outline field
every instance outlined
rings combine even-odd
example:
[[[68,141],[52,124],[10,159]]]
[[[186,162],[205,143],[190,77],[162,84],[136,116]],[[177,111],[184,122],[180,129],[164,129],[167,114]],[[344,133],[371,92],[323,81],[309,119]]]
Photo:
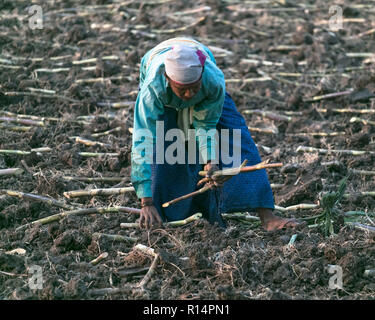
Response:
[[[172,1],[168,0],[126,1],[40,1],[43,25],[41,29],[33,28],[34,12],[28,13],[29,1],[1,0],[0,8],[0,299],[279,299],[375,299],[375,237],[375,30],[375,1],[299,1],[295,0],[235,1]],[[147,231],[136,228],[121,228],[120,223],[135,223],[138,215],[117,207],[141,208],[134,192],[66,198],[67,191],[130,187],[130,157],[134,102],[137,96],[140,61],[144,53],[163,40],[181,35],[193,37],[211,48],[226,78],[226,88],[246,120],[263,160],[283,163],[283,167],[267,170],[280,216],[304,219],[308,224],[301,228],[265,232],[253,212],[226,216],[228,227],[224,230],[201,219],[179,227],[167,226]],[[342,284],[335,282],[340,288],[329,288],[338,270],[342,270]],[[68,212],[45,224],[31,222],[63,212]],[[346,186],[341,199],[336,198],[342,179],[347,177]],[[134,247],[140,243],[155,250],[152,255]],[[71,214],[72,210],[114,207],[106,212],[94,209]],[[335,28],[336,19],[341,14],[342,27]],[[42,286],[38,287],[38,269],[43,279]],[[13,175],[4,169],[19,168]],[[298,204],[310,204],[306,209]],[[103,260],[95,261],[102,254]]]

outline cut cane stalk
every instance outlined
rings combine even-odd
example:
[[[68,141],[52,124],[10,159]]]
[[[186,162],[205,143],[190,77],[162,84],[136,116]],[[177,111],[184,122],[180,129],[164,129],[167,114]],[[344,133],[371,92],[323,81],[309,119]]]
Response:
[[[121,127],[117,127],[113,129],[111,129],[109,130],[101,133],[97,133],[91,134],[91,136],[97,138],[95,137],[99,137],[103,136],[108,135],[114,132],[120,132],[122,128]]]
[[[196,191],[186,195],[180,197],[165,203],[161,206],[166,207],[167,207],[170,205],[175,203],[186,199],[203,193],[213,188],[212,187],[212,186],[208,184],[202,188]],[[245,159],[244,161],[239,168],[229,169],[227,170],[232,170],[229,172],[233,174],[231,175],[226,174],[227,178],[225,181],[226,181],[233,177],[235,175],[241,172],[239,171],[247,164],[248,160]],[[205,176],[207,174],[206,172]]]
[[[98,238],[103,237],[113,241],[120,242],[133,242],[131,243],[137,242],[138,239],[130,237],[119,235],[110,234],[100,233],[94,233],[93,236],[94,237]]]
[[[269,77],[257,77],[259,78],[255,78],[239,79],[227,79],[224,81],[228,84],[233,83],[242,83],[240,84],[248,83],[263,82],[270,81],[273,79]]]
[[[114,213],[125,212],[130,213],[139,214],[141,210],[140,209],[124,207],[103,207],[101,208],[90,208],[67,211],[57,214],[46,217],[32,222],[21,226],[16,229],[16,231],[21,230],[30,226],[39,225],[43,225],[58,221],[64,217],[72,215],[76,215],[99,214]]]
[[[304,209],[314,209],[320,206],[316,204],[298,204],[296,205],[295,205],[287,207],[283,207],[275,205],[275,210],[282,211],[280,212],[294,211]]]
[[[131,286],[124,286],[120,288],[111,288],[93,289],[89,290],[88,293],[89,296],[103,296],[108,295],[127,294],[125,295],[131,294],[134,288]]]
[[[7,169],[0,169],[0,176],[6,176],[15,175],[19,175],[23,173],[24,171],[23,169],[19,168],[11,168]]]
[[[135,191],[134,187],[126,187],[124,188],[105,188],[99,189],[85,190],[81,190],[64,192],[64,196],[68,198],[80,197],[85,196],[107,196],[123,194],[129,192]]]
[[[73,66],[74,65],[80,65],[84,64],[95,63],[99,61],[100,60],[117,60],[121,59],[117,56],[113,55],[111,56],[106,56],[99,58],[93,58],[82,60],[80,60],[72,61]]]
[[[277,121],[285,121],[290,122],[292,119],[292,117],[281,115],[268,111],[258,110],[260,109],[256,109],[254,110],[244,110],[243,113],[248,114],[257,114],[270,119]]]
[[[375,109],[362,109],[344,108],[340,108],[342,109],[336,108],[329,109],[323,108],[317,108],[316,110],[319,112],[325,113],[327,112],[346,113],[357,113],[364,114],[371,113],[375,113]]]
[[[330,133],[320,132],[303,132],[299,133],[290,133],[285,135],[290,136],[297,136],[295,137],[304,136],[312,136],[325,137],[338,136],[347,134],[344,132],[334,132]]]
[[[364,175],[368,175],[370,176],[375,175],[375,171],[360,170],[354,169],[349,169],[350,171],[351,172],[355,174]]]
[[[95,266],[96,265],[108,257],[108,252],[104,252],[101,254],[96,258],[91,261],[90,260],[90,264]]]
[[[365,125],[375,125],[375,121],[366,120],[361,118],[356,117],[353,117],[350,119],[350,123],[357,122],[363,123]]]
[[[236,94],[251,98],[254,98],[262,100],[268,101],[271,103],[278,105],[285,106],[286,104],[285,102],[277,100],[267,97],[265,97],[247,92],[235,89],[230,89],[230,91]]]
[[[314,102],[326,99],[329,99],[344,96],[349,95],[353,92],[352,88],[351,90],[348,90],[341,92],[332,93],[324,95],[319,96],[315,96],[309,99],[305,99],[304,102]]]
[[[42,94],[30,92],[5,92],[4,95],[9,96],[30,96],[44,98],[54,98],[58,99],[63,100],[74,103],[79,103],[80,101],[71,98],[65,97],[67,96],[56,95]]]
[[[296,152],[317,152],[321,154],[329,154],[333,153],[333,154],[337,153],[342,154],[347,154],[356,156],[360,155],[369,154],[375,154],[375,152],[373,151],[368,151],[348,150],[339,150],[327,149],[323,149],[311,147],[303,146],[299,146],[296,150]]]
[[[83,157],[117,157],[121,154],[117,153],[96,153],[84,152],[80,152],[77,154]]]
[[[375,275],[375,269],[368,269],[364,271],[364,276],[367,277],[374,277]]]
[[[99,182],[108,183],[118,183],[123,181],[126,177],[77,177],[69,176],[65,176],[61,179],[68,181],[79,181],[91,183]]]
[[[45,126],[44,122],[25,119],[21,119],[6,117],[0,117],[0,122],[15,123],[32,126],[44,127]]]
[[[202,214],[201,213],[197,213],[183,220],[173,221],[164,223],[165,226],[172,226],[170,227],[182,226],[192,222],[198,220],[202,217]],[[140,228],[139,223],[121,223],[120,226],[122,228]]]
[[[10,190],[6,190],[2,189],[4,190],[0,190],[0,194],[9,195],[7,196],[17,197],[21,199],[24,199],[37,201],[47,203],[47,204],[55,206],[66,209],[74,209],[74,207],[70,205],[66,204],[55,199],[38,195],[29,193],[25,193],[17,191]]]
[[[112,76],[114,77],[102,78],[104,77],[98,78],[93,78],[83,79],[79,79],[75,80],[75,83],[88,83],[105,82],[117,80],[124,80],[131,81],[134,79],[130,76]]]
[[[347,224],[352,226],[357,229],[370,232],[375,232],[375,227],[370,226],[361,224],[362,223],[354,222],[347,222]]]
[[[98,102],[97,105],[101,107],[119,108],[130,107],[134,107],[135,103],[135,101],[123,101],[121,102]]]
[[[256,221],[260,221],[260,218],[255,216],[247,215],[249,214],[235,213],[223,213],[222,216],[223,218],[230,219],[234,219],[238,220],[238,219],[252,222]]]
[[[31,130],[32,128],[33,127],[21,126],[17,126],[5,125],[0,123],[0,129],[3,129],[18,132],[27,132]]]
[[[173,29],[159,30],[151,30],[154,32],[158,34],[167,34],[179,32],[184,31],[197,25],[202,22],[207,18],[205,16],[198,19],[194,22],[188,25],[178,28]]]
[[[76,143],[80,143],[85,145],[88,146],[96,146],[107,147],[111,147],[111,145],[109,144],[104,143],[96,141],[93,141],[79,137],[70,137],[70,139],[75,140]]]
[[[265,169],[281,167],[284,165],[281,163],[266,163],[265,161],[258,164],[250,166],[246,166],[241,168],[236,168],[220,170],[214,172],[213,177],[218,176],[224,176],[254,171],[264,169]],[[208,171],[199,171],[199,175],[202,176],[206,176],[207,172]]]

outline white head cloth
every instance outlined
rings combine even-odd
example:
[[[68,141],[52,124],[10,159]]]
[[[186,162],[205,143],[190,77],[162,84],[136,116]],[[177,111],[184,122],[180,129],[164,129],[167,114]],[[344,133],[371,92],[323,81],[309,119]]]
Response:
[[[174,45],[172,49],[167,52],[164,63],[167,76],[174,81],[180,84],[190,84],[196,82],[201,76],[206,56],[198,49],[184,45]]]

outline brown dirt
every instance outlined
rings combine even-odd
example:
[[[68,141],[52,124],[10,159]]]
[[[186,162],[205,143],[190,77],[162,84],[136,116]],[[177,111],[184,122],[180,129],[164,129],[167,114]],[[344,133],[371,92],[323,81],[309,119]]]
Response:
[[[373,170],[375,155],[321,155],[295,152],[299,145],[330,149],[351,149],[375,152],[374,136],[375,126],[349,122],[353,115],[375,122],[375,114],[334,113],[333,108],[374,109],[375,79],[374,60],[365,63],[366,58],[350,58],[346,52],[375,52],[375,34],[359,37],[355,36],[369,29],[374,16],[373,7],[357,8],[367,1],[343,1],[344,18],[364,18],[367,22],[345,23],[343,30],[332,32],[319,21],[329,19],[329,8],[326,1],[288,1],[284,8],[297,8],[301,5],[314,6],[309,10],[258,12],[230,11],[224,1],[198,1],[193,7],[210,6],[211,11],[173,17],[168,14],[191,9],[191,4],[185,2],[141,5],[137,2],[108,8],[112,1],[55,1],[53,5],[40,2],[44,12],[44,29],[29,30],[25,15],[23,21],[13,17],[24,15],[29,2],[3,1],[0,7],[0,58],[12,61],[19,69],[5,68],[6,62],[0,62],[0,110],[43,117],[63,118],[64,122],[48,122],[46,127],[32,129],[23,133],[0,129],[0,149],[28,150],[47,146],[53,149],[49,154],[0,155],[0,168],[23,167],[22,159],[31,170],[15,177],[0,177],[0,189],[9,189],[49,196],[64,201],[63,192],[86,188],[112,186],[108,184],[65,181],[62,176],[130,176],[132,107],[117,109],[99,106],[98,102],[135,101],[138,82],[138,65],[143,54],[158,43],[172,36],[189,35],[197,38],[209,46],[230,50],[233,54],[214,53],[227,78],[261,78],[259,70],[276,75],[273,81],[227,85],[227,90],[233,97],[239,110],[255,109],[302,112],[289,123],[278,122],[255,115],[244,115],[250,126],[277,126],[279,133],[275,135],[253,132],[254,142],[272,149],[269,154],[260,148],[262,158],[286,164],[282,170],[268,170],[271,183],[282,183],[284,188],[274,190],[276,205],[287,206],[302,203],[319,203],[322,192],[335,191],[340,180],[352,169]],[[266,232],[257,225],[232,220],[225,231],[202,220],[182,227],[157,229],[150,232],[120,229],[120,222],[135,222],[136,216],[125,214],[101,214],[86,216],[69,216],[50,225],[33,227],[17,231],[20,225],[57,213],[60,209],[47,204],[0,195],[0,299],[375,299],[374,279],[364,277],[364,270],[375,268],[374,233],[369,233],[341,224],[333,237],[326,238],[320,228]],[[161,259],[145,291],[131,290],[115,295],[93,295],[93,290],[103,288],[121,288],[137,284],[143,278],[153,259],[144,254],[133,250],[134,243],[120,242],[92,236],[96,232],[136,237],[139,243],[150,246],[160,254]],[[86,207],[119,205],[134,207],[139,205],[134,193],[119,196],[81,198],[73,201]],[[339,206],[341,210],[375,211],[375,197],[355,195],[344,199]],[[375,183],[373,176],[352,175],[349,179],[347,192],[374,191]],[[51,90],[70,99],[4,95],[11,91],[28,92],[30,87]],[[343,270],[343,290],[329,290],[328,265],[340,265]],[[90,139],[92,134],[116,128],[122,129],[108,135],[93,139],[110,145],[89,147],[74,142],[70,137],[78,136]],[[28,268],[33,265],[41,266],[43,271],[43,290],[30,289]],[[283,62],[283,66],[257,66],[239,63],[250,55],[259,55],[266,61]],[[356,90],[351,95],[310,103],[303,100],[316,96],[350,89]],[[154,31],[182,27],[205,15],[206,19],[198,25],[183,31],[167,34]],[[117,54],[119,60],[103,60],[83,65],[73,65],[72,61]],[[118,152],[120,157],[83,158],[78,152]],[[322,213],[319,209],[276,214],[281,216],[301,218]],[[289,135],[300,132],[341,132],[346,135],[329,137]],[[125,78],[93,83],[76,83],[77,79],[125,76]],[[49,74],[34,71],[41,68],[69,68],[69,71]],[[299,45],[297,50],[273,51],[269,49],[278,45]],[[95,266],[88,263],[103,252],[108,252],[108,258]],[[74,122],[78,116],[96,116],[88,125]],[[26,252],[25,256],[11,255],[4,252],[22,247]],[[220,23],[216,19],[226,20],[247,27],[246,29]],[[279,72],[302,73],[301,77],[283,77]],[[294,248],[286,246],[294,233],[298,234]],[[103,24],[112,24],[122,30],[106,30]],[[321,163],[336,160],[339,164],[328,166]],[[327,113],[319,112],[318,108],[327,108]],[[253,30],[264,32],[268,35],[259,35]],[[277,100],[285,104],[276,104],[269,99]],[[23,59],[10,58],[6,55],[27,58]],[[71,56],[57,60],[49,58]],[[256,7],[270,8],[270,4]],[[246,93],[258,96],[249,98]],[[344,68],[364,67],[354,70]]]

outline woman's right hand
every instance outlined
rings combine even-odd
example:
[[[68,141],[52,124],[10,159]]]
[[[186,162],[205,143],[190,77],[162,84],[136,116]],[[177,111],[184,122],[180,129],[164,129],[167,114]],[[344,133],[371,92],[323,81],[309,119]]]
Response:
[[[154,205],[146,205],[148,206],[143,206],[140,213],[140,218],[139,222],[140,228],[146,228],[147,230],[151,228],[157,224],[160,227],[163,223],[159,214],[157,210]]]

